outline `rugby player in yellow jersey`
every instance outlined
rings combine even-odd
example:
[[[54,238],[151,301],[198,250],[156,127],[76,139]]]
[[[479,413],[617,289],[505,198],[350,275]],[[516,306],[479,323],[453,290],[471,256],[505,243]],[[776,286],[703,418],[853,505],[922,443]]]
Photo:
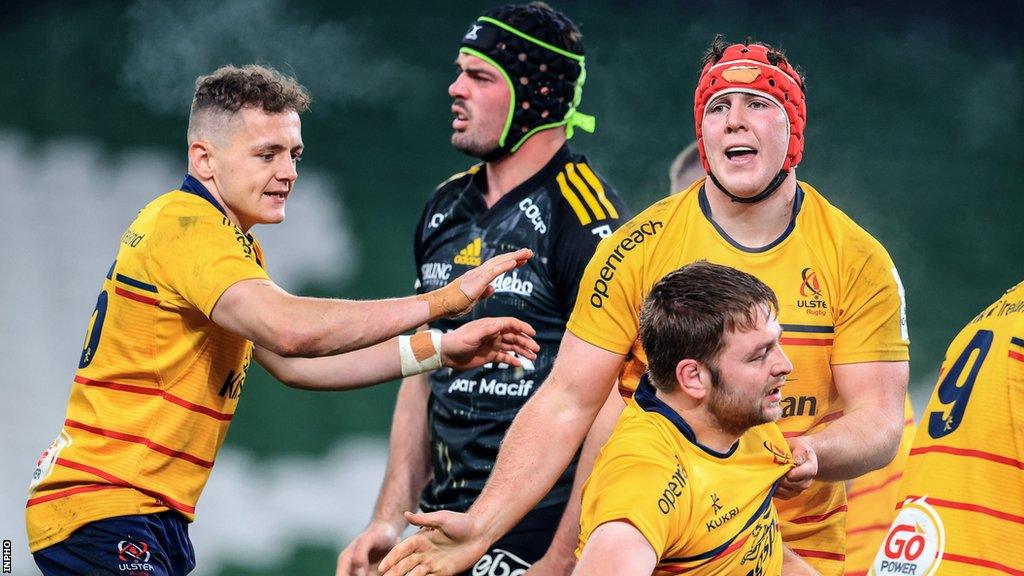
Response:
[[[813,574],[808,565],[783,546],[772,496],[779,481],[794,464],[781,430],[773,423],[782,415],[781,390],[792,367],[779,342],[778,302],[772,290],[752,275],[701,260],[670,273],[655,285],[641,307],[639,333],[650,364],[604,447],[584,488],[577,574],[619,576],[659,574]]]
[[[895,458],[886,466],[849,481],[847,485],[848,508],[846,522],[846,545],[845,576],[864,576],[895,513],[891,503],[896,500],[899,484],[912,441],[917,429],[909,396],[905,402],[905,421],[899,449]],[[694,180],[706,177],[695,141],[682,149],[673,160],[668,171],[670,183],[669,195],[688,189]]]
[[[899,449],[895,458],[886,466],[849,481],[847,485],[848,507],[846,521],[846,545],[845,576],[864,576],[895,513],[891,504],[895,500],[907,456],[917,428],[909,396],[905,402],[905,421]],[[695,179],[706,177],[695,141],[682,149],[673,160],[668,171],[670,183],[669,195],[688,189]]]
[[[907,463],[896,504],[899,510],[875,556],[869,575],[999,576],[1024,574],[1024,426],[1020,417],[1024,412],[1024,282],[1015,286],[971,320],[952,341],[944,358],[935,389],[924,411]]]
[[[802,156],[806,109],[802,78],[779,51],[760,43],[726,45],[717,38],[707,54],[695,94],[694,113],[699,152],[708,177],[646,209],[602,242],[587,268],[552,374],[511,425],[485,490],[465,514],[442,512],[409,516],[416,524],[431,528],[397,545],[380,565],[392,575],[405,573],[418,564],[435,573],[448,574],[470,563],[543,495],[574,454],[604,405],[622,402],[609,396],[618,377],[622,394],[630,395],[646,368],[646,358],[637,338],[638,313],[645,294],[662,276],[684,264],[704,258],[754,274],[774,290],[779,299],[783,347],[794,365],[782,402],[780,425],[798,463],[809,449],[818,455],[817,476],[801,465],[788,472],[776,495],[793,498],[796,484],[809,483],[811,487],[791,500],[777,502],[784,541],[824,575],[843,574],[845,500],[844,481],[886,465],[896,453],[904,420],[903,406],[908,376],[908,341],[901,287],[895,267],[882,246],[806,182],[797,182],[795,170]],[[593,437],[584,447],[585,453],[602,439]]]
[[[180,575],[189,572],[196,564],[186,530],[234,414],[252,357],[290,387],[345,390],[447,365],[462,368],[493,362],[519,363],[510,351],[534,359],[533,329],[512,318],[492,318],[470,323],[453,332],[397,336],[439,317],[462,314],[491,292],[490,281],[529,259],[529,249],[496,256],[442,289],[415,297],[363,302],[296,297],[269,280],[261,247],[249,232],[253,225],[280,223],[297,177],[296,164],[303,151],[299,115],[307,109],[310,96],[295,80],[266,67],[227,67],[198,79],[188,127],[188,173],[182,186],[151,201],[121,235],[117,255],[107,274],[88,328],[61,432],[37,462],[26,509],[28,539],[39,568],[47,575],[80,574]]]

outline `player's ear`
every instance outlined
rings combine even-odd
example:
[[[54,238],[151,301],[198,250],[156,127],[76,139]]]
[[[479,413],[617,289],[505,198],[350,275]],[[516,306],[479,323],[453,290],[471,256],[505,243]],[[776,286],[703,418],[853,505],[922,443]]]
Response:
[[[212,144],[201,140],[191,142],[188,149],[189,165],[189,172],[198,179],[204,181],[212,179],[214,170],[214,165]]]
[[[696,400],[701,400],[707,395],[707,389],[704,380],[701,376],[702,367],[700,363],[692,359],[682,359],[676,366],[675,374],[677,383],[680,387],[680,391]]]

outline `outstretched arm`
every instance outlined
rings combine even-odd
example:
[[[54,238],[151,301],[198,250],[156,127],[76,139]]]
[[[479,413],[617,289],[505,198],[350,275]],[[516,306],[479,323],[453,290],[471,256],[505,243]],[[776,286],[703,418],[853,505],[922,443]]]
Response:
[[[258,345],[255,350],[256,360],[276,378],[290,387],[314,390],[336,390],[358,388],[395,379],[403,376],[397,337],[388,341],[353,352],[318,358],[286,358]],[[497,317],[475,320],[441,336],[440,364],[462,370],[479,366],[489,362],[499,362],[517,366],[521,365],[520,361],[512,352],[534,360],[539,347],[531,337],[536,333],[528,324],[517,319]],[[420,333],[420,337],[429,341],[425,333]]]
[[[576,563],[575,550],[579,541],[582,489],[590,475],[595,461],[602,447],[611,435],[625,404],[617,388],[613,386],[605,402],[585,439],[576,470],[571,494],[551,544],[543,557],[533,564],[527,572],[527,576],[552,576],[571,573]]]
[[[505,436],[495,466],[483,491],[466,515],[443,511],[429,514],[405,515],[413,524],[434,529],[425,530],[397,545],[381,564],[381,569],[391,576],[408,573],[415,565],[422,565],[428,572],[441,575],[454,574],[472,565],[490,545],[515,525],[548,491],[571,460],[605,401],[623,363],[623,356],[593,346],[567,331],[563,338],[555,364],[547,380],[519,412]]]
[[[363,576],[372,572],[383,557],[398,541],[407,524],[402,512],[417,508],[420,493],[431,475],[427,403],[430,392],[427,374],[420,374],[403,379],[393,415],[387,467],[384,480],[368,527],[342,551],[338,559],[336,576]]]
[[[477,300],[488,297],[493,291],[489,284],[494,278],[523,264],[533,253],[527,249],[493,257],[443,288],[418,296],[384,300],[359,301],[311,298],[293,296],[269,280],[257,279],[239,281],[225,290],[211,312],[211,319],[219,325],[280,356],[289,357],[313,357],[333,355],[374,345],[442,317],[460,315],[470,310]]]

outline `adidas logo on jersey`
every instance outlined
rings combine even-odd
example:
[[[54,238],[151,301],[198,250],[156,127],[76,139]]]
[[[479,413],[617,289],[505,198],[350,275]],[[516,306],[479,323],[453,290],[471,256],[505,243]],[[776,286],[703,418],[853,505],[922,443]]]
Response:
[[[527,297],[531,296],[534,289],[533,283],[527,280],[521,280],[515,270],[510,273],[504,273],[495,278],[491,283],[495,293],[511,293]]]
[[[480,238],[477,238],[460,251],[453,260],[455,264],[471,266],[479,266],[481,263],[481,246],[482,242]]]

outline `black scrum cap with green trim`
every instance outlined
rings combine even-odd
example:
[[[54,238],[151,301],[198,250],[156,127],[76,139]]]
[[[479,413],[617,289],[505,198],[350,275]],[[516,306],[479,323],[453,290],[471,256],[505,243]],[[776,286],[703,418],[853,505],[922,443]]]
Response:
[[[567,137],[571,138],[576,127],[588,132],[594,132],[595,118],[577,111],[586,75],[582,42],[577,42],[571,51],[556,47],[549,41],[558,41],[556,34],[564,33],[571,24],[564,16],[550,10],[544,11],[531,6],[508,6],[489,11],[473,23],[463,38],[460,52],[481,58],[498,69],[509,86],[510,98],[509,112],[497,148],[482,158],[486,161],[492,161],[514,152],[537,131],[565,125]],[[518,10],[516,28],[502,21],[511,10]]]

